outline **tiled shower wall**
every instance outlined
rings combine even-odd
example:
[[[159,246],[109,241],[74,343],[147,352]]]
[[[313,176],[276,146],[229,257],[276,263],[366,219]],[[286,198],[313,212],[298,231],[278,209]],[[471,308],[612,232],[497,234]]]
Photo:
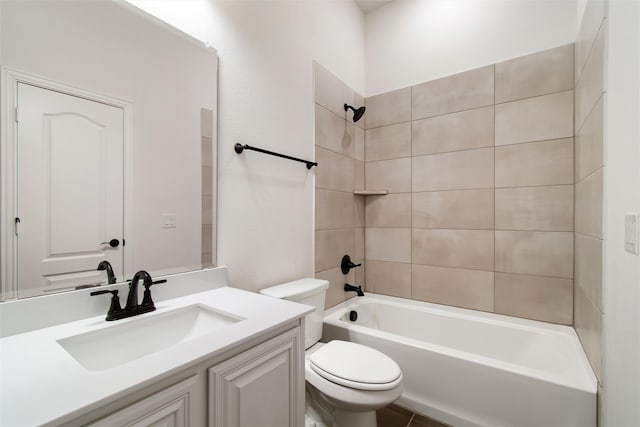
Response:
[[[216,200],[216,190],[213,184],[213,178],[216,174],[214,156],[216,152],[213,148],[213,110],[201,108],[201,148],[202,170],[202,221],[201,244],[201,262],[203,268],[210,267],[214,265],[216,258],[216,240],[215,236],[216,212],[214,208],[213,200]]]
[[[365,149],[366,190],[389,190],[388,196],[366,196],[366,289],[373,292],[565,324],[573,322],[574,177],[573,164],[574,45],[561,47],[367,98]]]
[[[602,293],[603,271],[603,209],[604,139],[603,124],[606,96],[604,84],[604,74],[606,55],[607,20],[605,16],[605,2],[590,0],[587,4],[576,42],[575,57],[576,70],[575,77],[575,132],[576,136],[575,165],[576,196],[575,201],[575,282],[574,296],[575,312],[574,325],[595,373],[601,382],[601,351],[603,314]]]
[[[315,158],[319,165],[315,170],[315,278],[327,279],[330,283],[325,306],[330,307],[354,295],[354,293],[345,293],[343,287],[345,283],[362,285],[364,278],[364,198],[353,194],[354,189],[364,188],[364,120],[354,123],[351,119],[353,113],[346,114],[343,107],[345,103],[358,107],[364,105],[364,99],[323,67],[314,62],[315,102]],[[340,265],[341,259],[347,253],[355,263],[363,263],[361,267],[352,269],[348,275],[341,274]]]

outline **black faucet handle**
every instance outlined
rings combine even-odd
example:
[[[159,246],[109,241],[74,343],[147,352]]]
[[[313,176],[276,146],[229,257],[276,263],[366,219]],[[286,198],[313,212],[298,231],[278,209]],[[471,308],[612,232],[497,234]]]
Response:
[[[167,279],[162,279],[154,281],[153,281],[150,283],[145,283],[144,285],[146,289],[153,285],[165,283],[167,282]]]
[[[118,295],[118,290],[101,290],[97,291],[94,291],[89,294],[92,296],[94,296],[104,294],[111,293],[114,297]]]
[[[142,302],[140,306],[146,308],[146,309],[151,308],[155,309],[155,305],[152,299],[150,288],[153,285],[164,283],[168,282],[166,279],[156,280],[157,281],[147,282],[143,283],[145,289]]]
[[[118,294],[118,290],[100,290],[98,291],[94,291],[89,294],[92,296],[100,295],[104,294],[111,293],[112,295],[110,307],[107,313],[106,320],[110,321],[118,319],[117,314],[123,311],[122,307],[121,307],[119,298]]]
[[[346,275],[347,274],[349,273],[350,269],[361,266],[361,263],[357,264],[354,264],[351,260],[350,256],[348,255],[344,255],[341,261],[341,269],[342,273]]]

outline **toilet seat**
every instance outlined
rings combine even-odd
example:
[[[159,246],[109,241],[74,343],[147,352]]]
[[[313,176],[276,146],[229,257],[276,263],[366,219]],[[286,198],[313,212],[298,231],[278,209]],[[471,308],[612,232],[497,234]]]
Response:
[[[355,343],[344,341],[331,341],[310,355],[309,360],[311,369],[320,376],[329,381],[352,389],[373,391],[390,390],[398,386],[402,381],[402,373],[397,363],[384,354],[374,349]]]

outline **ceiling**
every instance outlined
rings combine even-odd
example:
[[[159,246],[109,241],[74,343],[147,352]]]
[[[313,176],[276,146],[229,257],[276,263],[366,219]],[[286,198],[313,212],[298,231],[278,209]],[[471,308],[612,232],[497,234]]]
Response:
[[[379,8],[389,3],[394,0],[354,0],[359,7],[365,14],[371,11]]]

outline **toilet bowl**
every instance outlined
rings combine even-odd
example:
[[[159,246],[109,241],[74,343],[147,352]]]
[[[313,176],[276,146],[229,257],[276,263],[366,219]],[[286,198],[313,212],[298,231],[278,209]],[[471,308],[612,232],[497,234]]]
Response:
[[[305,352],[305,379],[312,399],[319,405],[325,407],[325,411],[331,413],[331,424],[335,427],[365,427],[376,426],[376,410],[388,405],[400,397],[402,393],[402,374],[397,364],[381,352],[362,345],[344,341],[332,341],[326,344],[317,343]]]
[[[317,309],[305,318],[305,365],[306,397],[312,401],[307,403],[307,407],[312,406],[315,414],[321,414],[323,419],[318,425],[324,425],[336,427],[376,427],[376,410],[385,407],[400,397],[402,390],[402,373],[397,363],[380,351],[359,344],[337,340],[326,343],[320,343],[325,295],[328,284],[327,280],[311,279],[302,279],[296,281],[264,289],[260,293],[267,295],[311,305]]]

